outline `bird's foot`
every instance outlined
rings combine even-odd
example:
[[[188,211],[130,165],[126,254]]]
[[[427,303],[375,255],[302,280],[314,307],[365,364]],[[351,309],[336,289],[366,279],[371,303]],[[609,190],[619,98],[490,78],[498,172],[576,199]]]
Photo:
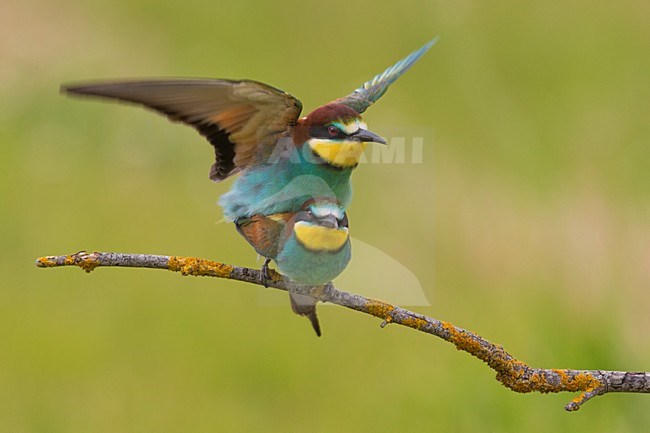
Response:
[[[265,288],[268,288],[268,282],[271,278],[270,273],[269,264],[271,260],[267,258],[264,263],[261,269],[261,273],[260,282]]]

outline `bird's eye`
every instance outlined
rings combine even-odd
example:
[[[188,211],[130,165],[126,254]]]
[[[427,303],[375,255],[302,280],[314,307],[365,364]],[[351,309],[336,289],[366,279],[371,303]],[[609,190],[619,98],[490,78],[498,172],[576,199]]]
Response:
[[[339,135],[340,132],[338,128],[334,126],[329,126],[328,128],[328,132],[331,137],[335,137]]]

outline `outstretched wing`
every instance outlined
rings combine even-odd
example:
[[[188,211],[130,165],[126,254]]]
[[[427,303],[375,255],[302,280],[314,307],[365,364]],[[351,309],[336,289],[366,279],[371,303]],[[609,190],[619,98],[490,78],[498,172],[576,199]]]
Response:
[[[359,113],[363,113],[366,109],[380,98],[387,90],[390,85],[415,64],[415,62],[435,44],[439,38],[437,37],[426,44],[406,57],[365,83],[348,96],[336,100],[335,102],[348,106]]]
[[[279,213],[266,216],[264,215],[256,215],[249,217],[240,218],[235,221],[236,227],[238,231],[259,254],[267,258],[275,258],[278,253],[278,248],[282,233],[293,214],[291,213]]]
[[[239,170],[269,157],[278,140],[290,133],[300,114],[302,107],[301,102],[290,94],[262,83],[248,80],[237,81],[218,79],[153,79],[146,80],[64,85],[62,91],[70,94],[93,96],[118,100],[142,105],[166,115],[173,121],[180,121],[194,127],[214,146],[216,160],[210,172],[210,178],[215,181],[221,181]]]

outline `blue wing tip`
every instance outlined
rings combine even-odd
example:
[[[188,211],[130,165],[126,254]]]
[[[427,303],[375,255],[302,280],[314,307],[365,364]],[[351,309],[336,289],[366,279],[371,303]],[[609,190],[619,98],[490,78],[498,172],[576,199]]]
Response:
[[[431,47],[437,43],[440,38],[439,36],[435,36],[435,37],[424,45],[401,60],[383,73],[392,72],[392,77],[390,77],[389,82],[390,83],[394,82],[397,78],[403,74],[421,58]]]
[[[437,35],[421,47],[370,80],[354,91],[354,94],[361,94],[366,100],[366,104],[359,113],[363,112],[368,106],[380,98],[386,91],[389,85],[393,83],[417,62],[422,55],[426,53],[429,49],[439,41],[440,37]]]
[[[427,49],[436,44],[440,39],[440,35],[439,35],[434,36],[427,44],[425,44],[425,47],[427,47]]]
[[[441,36],[437,35],[436,36],[420,48],[411,54],[412,57],[418,58],[425,53],[434,45],[439,41],[440,37]]]

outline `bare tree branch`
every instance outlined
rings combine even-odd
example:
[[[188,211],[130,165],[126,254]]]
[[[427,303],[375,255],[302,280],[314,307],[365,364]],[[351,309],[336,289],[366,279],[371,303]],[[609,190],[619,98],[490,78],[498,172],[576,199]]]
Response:
[[[533,368],[515,358],[499,345],[494,344],[475,334],[446,322],[422,315],[385,302],[368,298],[339,290],[330,284],[317,287],[298,286],[271,270],[271,278],[267,280],[268,287],[308,295],[322,302],[328,302],[378,317],[383,320],[381,327],[394,323],[436,336],[455,345],[458,350],[464,351],[480,359],[497,372],[496,379],[511,390],[521,393],[536,392],[546,393],[569,392],[582,392],[564,407],[568,411],[575,411],[593,397],[613,392],[650,393],[650,372],[632,372],[592,370],[549,369]],[[77,266],[89,272],[100,266],[109,266],[166,269],[186,275],[215,277],[241,281],[261,285],[261,271],[198,258],[139,254],[104,253],[97,252],[87,253],[83,251],[72,255],[43,257],[36,260],[37,267]]]

